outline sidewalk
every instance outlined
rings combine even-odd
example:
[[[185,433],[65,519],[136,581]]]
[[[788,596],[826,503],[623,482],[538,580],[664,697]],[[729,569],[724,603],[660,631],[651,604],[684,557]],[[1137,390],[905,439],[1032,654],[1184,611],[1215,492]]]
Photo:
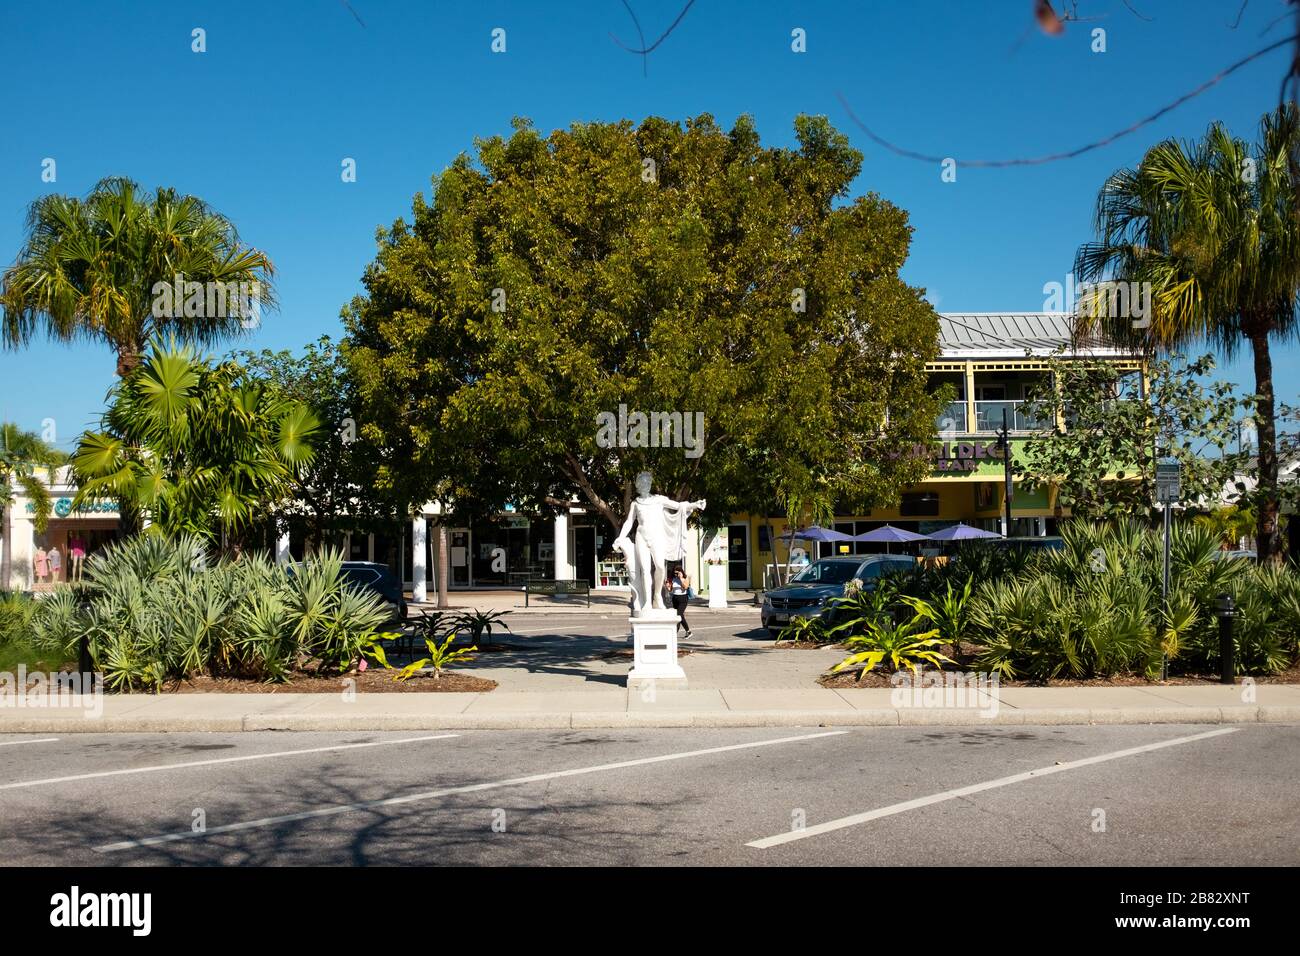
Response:
[[[1300,723],[1300,685],[1144,685],[1131,687],[968,687],[963,702],[953,695],[945,707],[938,692],[913,698],[908,688],[822,688],[816,680],[845,655],[841,648],[776,649],[751,608],[687,611],[694,631],[680,660],[688,679],[687,687],[627,688],[631,660],[626,610],[620,603],[579,619],[511,611],[510,630],[493,633],[491,646],[455,670],[496,681],[497,689],[484,693],[357,693],[346,699],[341,681],[339,693],[136,694],[102,696],[102,715],[92,718],[76,707],[42,708],[0,706],[0,733],[35,733],[287,730],[345,731],[465,729],[794,726],[929,726],[1288,722]]]
[[[273,730],[306,731],[643,728],[648,727],[963,726],[1115,724],[1222,724],[1300,721],[1300,685],[1257,685],[1255,703],[1243,705],[1241,687],[1205,685],[1140,688],[1006,688],[983,700],[977,708],[893,706],[890,688],[831,690],[816,687],[795,689],[715,688],[659,690],[653,695],[617,687],[580,691],[496,691],[484,694],[428,693],[356,695],[351,702],[336,694],[210,694],[109,696],[103,699],[103,715],[93,719],[73,708],[0,710],[0,733],[213,732]]]

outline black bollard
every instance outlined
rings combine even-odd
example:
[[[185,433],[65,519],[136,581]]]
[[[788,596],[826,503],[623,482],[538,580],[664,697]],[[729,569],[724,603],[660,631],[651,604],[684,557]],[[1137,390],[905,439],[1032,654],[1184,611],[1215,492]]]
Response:
[[[1235,671],[1233,629],[1235,613],[1235,602],[1229,593],[1221,593],[1215,601],[1215,614],[1219,621],[1220,652],[1221,664],[1221,684],[1235,684]]]

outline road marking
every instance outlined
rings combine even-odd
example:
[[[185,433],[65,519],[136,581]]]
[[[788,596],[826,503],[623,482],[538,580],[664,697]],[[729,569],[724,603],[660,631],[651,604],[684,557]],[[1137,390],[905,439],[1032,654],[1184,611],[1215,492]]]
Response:
[[[0,791],[115,776],[180,769],[317,753],[454,738],[461,735],[455,734],[440,735],[385,741],[351,744],[223,758],[95,772],[11,783],[0,785]]]
[[[446,788],[390,798],[324,807],[318,809],[207,828],[204,832],[182,831],[95,847],[95,851],[107,853],[236,831],[252,829],[364,810],[368,810],[436,799],[440,797],[477,792],[689,758],[848,734],[842,730],[786,737],[629,760],[587,767],[537,774],[484,783]]]
[[[779,834],[747,843],[749,847],[764,849],[815,836],[962,797],[1078,768],[1179,745],[1208,739],[1236,732],[1237,728],[1226,728],[1063,763],[943,792],[870,811]]]
[[[6,741],[0,741],[0,746],[49,742],[55,742],[60,738],[39,738],[37,739],[30,739]]]

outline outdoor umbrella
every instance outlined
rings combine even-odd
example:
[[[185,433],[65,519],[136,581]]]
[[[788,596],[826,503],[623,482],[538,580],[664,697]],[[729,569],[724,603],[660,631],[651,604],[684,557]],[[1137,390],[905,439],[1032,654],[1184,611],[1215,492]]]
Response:
[[[839,542],[855,540],[852,536],[844,533],[819,527],[814,525],[794,531],[788,531],[781,536],[791,543],[796,539],[820,542]]]
[[[927,540],[927,536],[902,529],[895,528],[891,525],[887,524],[857,536],[853,540],[861,542],[886,543],[886,553],[890,553],[890,544],[895,543],[906,543],[923,540]]]
[[[998,533],[985,531],[959,522],[955,525],[947,527],[925,537],[932,541],[962,541],[980,539],[994,539],[1003,537]]]
[[[781,537],[821,542],[838,542],[855,540],[851,535],[817,526],[811,526],[792,532],[787,532]]]

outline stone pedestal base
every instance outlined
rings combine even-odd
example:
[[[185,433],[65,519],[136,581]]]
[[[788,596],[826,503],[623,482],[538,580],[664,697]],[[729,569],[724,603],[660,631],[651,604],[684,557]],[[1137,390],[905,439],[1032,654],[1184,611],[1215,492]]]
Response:
[[[629,618],[633,633],[634,655],[633,667],[628,675],[628,687],[646,680],[671,680],[679,682],[678,686],[685,686],[686,676],[678,662],[677,631],[679,618],[675,610],[662,610],[646,609],[640,617]]]

